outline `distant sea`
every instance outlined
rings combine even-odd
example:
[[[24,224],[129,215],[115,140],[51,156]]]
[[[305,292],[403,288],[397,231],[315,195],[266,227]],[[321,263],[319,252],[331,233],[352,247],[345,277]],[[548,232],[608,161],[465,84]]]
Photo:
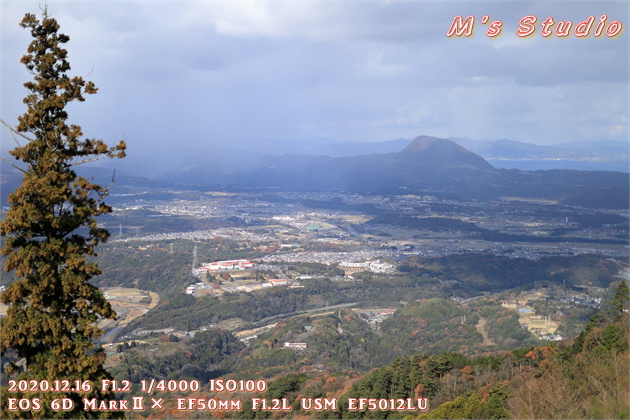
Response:
[[[583,161],[561,160],[505,160],[485,159],[496,168],[509,169],[516,169],[529,171],[536,170],[548,170],[557,169],[597,171],[610,171],[630,173],[630,164],[627,162],[595,162]]]

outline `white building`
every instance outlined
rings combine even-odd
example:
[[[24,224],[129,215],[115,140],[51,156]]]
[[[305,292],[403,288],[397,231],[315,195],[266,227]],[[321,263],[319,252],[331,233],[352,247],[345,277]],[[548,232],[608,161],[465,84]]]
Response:
[[[202,263],[201,267],[193,271],[195,275],[199,275],[203,273],[216,273],[226,271],[232,271],[252,269],[256,264],[247,260],[242,259],[240,260],[235,260],[217,261],[209,263]]]

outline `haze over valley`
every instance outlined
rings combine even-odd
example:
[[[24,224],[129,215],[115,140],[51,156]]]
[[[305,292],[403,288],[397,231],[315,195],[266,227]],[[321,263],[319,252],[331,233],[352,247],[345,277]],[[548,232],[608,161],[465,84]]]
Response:
[[[628,251],[627,174],[608,172],[547,171],[527,172],[496,169],[484,159],[452,141],[422,135],[397,152],[338,158],[284,155],[228,176],[226,167],[208,167],[208,171],[173,175],[170,182],[121,175],[116,181],[109,198],[115,213],[100,219],[113,235],[99,259],[106,268],[98,283],[103,286],[140,288],[160,295],[161,302],[185,293],[185,288],[197,282],[192,272],[210,261],[248,259],[254,263],[258,274],[239,278],[211,276],[200,281],[211,286],[203,296],[223,299],[224,293],[266,293],[255,286],[275,277],[300,288],[309,284],[300,265],[313,267],[317,282],[332,280],[331,289],[368,281],[386,281],[390,287],[419,281],[411,295],[367,296],[309,304],[301,310],[324,310],[335,302],[347,308],[361,308],[369,301],[396,311],[415,300],[437,297],[464,301],[524,287],[530,291],[545,285],[563,288],[586,288],[580,292],[599,300],[619,273],[625,273]],[[546,265],[551,258],[579,265],[594,258],[618,264],[611,272],[595,274],[579,271],[568,277],[548,273],[538,277],[515,277],[502,270],[515,265]],[[481,268],[489,256],[495,259],[497,274],[466,272],[447,274],[462,258]],[[570,335],[584,320],[584,313],[576,319],[554,316],[560,332]],[[254,327],[261,320],[237,318],[235,324],[225,320],[234,332]],[[297,308],[285,312],[278,309],[269,316],[292,317]],[[444,267],[436,270],[423,268],[429,261]],[[138,325],[151,325],[150,311]],[[165,321],[158,324],[165,328],[182,327]],[[376,272],[369,267],[381,264],[389,268]],[[188,332],[195,331],[204,326],[197,322]],[[129,328],[117,332],[131,338]],[[111,333],[106,336],[110,342],[116,338]]]
[[[162,180],[117,173],[108,199],[115,212],[99,219],[112,235],[108,244],[100,247],[97,261],[104,273],[95,280],[120,315],[119,320],[101,325],[106,331],[100,342],[108,350],[108,368],[137,384],[148,378],[202,380],[237,377],[257,367],[257,377],[272,380],[290,372],[312,373],[313,378],[340,375],[348,381],[348,371],[360,373],[420,353],[438,358],[447,350],[470,358],[571,339],[579,334],[594,314],[605,310],[620,281],[629,279],[628,173],[575,170],[529,171],[499,169],[452,140],[419,136],[397,152],[340,157],[297,155],[269,156],[252,166],[211,165],[172,173]],[[17,173],[3,171],[3,194],[20,179]],[[92,167],[87,173],[105,180],[113,171]],[[12,275],[4,273],[2,286],[12,281]]]

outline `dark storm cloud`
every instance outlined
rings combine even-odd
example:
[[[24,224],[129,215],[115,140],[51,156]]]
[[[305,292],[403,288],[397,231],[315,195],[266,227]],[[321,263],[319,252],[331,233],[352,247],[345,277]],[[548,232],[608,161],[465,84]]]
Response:
[[[604,14],[629,26],[627,2],[568,1],[546,1],[534,2],[396,2],[112,2],[49,2],[49,9],[72,39],[68,46],[74,73],[90,75],[101,91],[73,110],[72,115],[87,131],[111,140],[126,131],[132,151],[148,155],[175,150],[203,150],[261,139],[294,139],[317,136],[346,140],[377,141],[422,134],[484,138],[503,138],[542,143],[576,140],[627,139],[628,122],[628,29],[616,38],[542,38],[538,33],[524,40],[514,35],[520,19],[528,15],[577,22]],[[38,12],[38,3],[3,1],[3,119],[12,120],[23,111],[21,83],[29,77],[18,62],[28,42],[28,35],[16,25],[25,11]],[[474,37],[447,38],[446,33],[455,16],[475,16],[477,22]],[[488,25],[480,23],[483,16],[504,22],[503,34],[494,39],[484,35]]]

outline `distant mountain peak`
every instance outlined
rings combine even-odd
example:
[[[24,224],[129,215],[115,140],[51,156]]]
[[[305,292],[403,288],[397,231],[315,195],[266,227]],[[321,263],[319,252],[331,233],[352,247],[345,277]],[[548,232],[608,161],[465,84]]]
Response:
[[[482,158],[464,147],[451,140],[427,136],[418,136],[399,154],[410,156],[414,156],[414,159],[420,159],[433,167],[452,168],[458,167],[463,168],[486,170],[494,170],[494,167]]]
[[[422,135],[415,138],[402,152],[405,153],[413,153],[424,152],[430,149],[437,148],[451,148],[455,149],[458,148],[467,151],[467,150],[458,144],[453,141],[446,139],[427,136]]]

